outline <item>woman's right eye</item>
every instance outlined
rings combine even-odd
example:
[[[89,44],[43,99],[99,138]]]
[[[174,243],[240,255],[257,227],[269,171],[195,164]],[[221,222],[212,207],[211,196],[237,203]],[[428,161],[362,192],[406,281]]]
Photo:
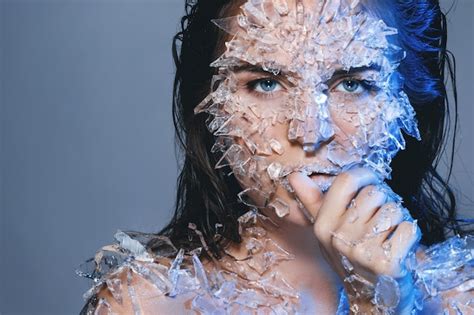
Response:
[[[277,80],[269,78],[263,78],[265,79],[260,79],[253,81],[249,83],[249,87],[254,91],[258,93],[266,94],[270,94],[281,90],[282,86]]]

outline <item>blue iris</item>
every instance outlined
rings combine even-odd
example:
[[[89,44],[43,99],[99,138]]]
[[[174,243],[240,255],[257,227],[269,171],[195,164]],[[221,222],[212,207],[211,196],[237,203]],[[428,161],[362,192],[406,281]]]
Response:
[[[348,92],[354,92],[360,87],[360,83],[358,81],[352,80],[344,80],[342,83],[344,89]]]
[[[261,89],[266,92],[270,92],[276,89],[278,83],[274,80],[267,79],[260,81],[258,84]]]

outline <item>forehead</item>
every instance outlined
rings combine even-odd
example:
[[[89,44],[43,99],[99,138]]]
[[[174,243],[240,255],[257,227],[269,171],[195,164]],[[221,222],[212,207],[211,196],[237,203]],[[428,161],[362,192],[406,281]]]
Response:
[[[270,68],[286,68],[287,71],[301,74],[310,67],[314,75],[314,70],[330,75],[333,70],[339,68],[347,70],[351,68],[372,66],[376,64],[386,68],[391,66],[386,57],[388,52],[399,49],[389,43],[386,36],[397,34],[396,29],[388,27],[383,21],[371,16],[361,8],[358,0],[249,0],[242,5],[238,15],[233,17],[218,20],[214,22],[232,35],[231,40],[226,43],[227,49],[223,57],[226,61],[230,59],[239,60],[252,64],[265,64]]]

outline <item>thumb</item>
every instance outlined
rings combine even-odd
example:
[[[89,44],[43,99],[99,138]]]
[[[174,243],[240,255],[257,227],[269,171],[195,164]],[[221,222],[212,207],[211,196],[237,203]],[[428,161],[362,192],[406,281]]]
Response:
[[[301,202],[306,209],[313,217],[313,218],[317,216],[317,213],[322,204],[323,199],[323,195],[321,191],[317,185],[306,175],[300,172],[296,172],[289,175],[288,179],[291,186],[294,190],[297,197]]]

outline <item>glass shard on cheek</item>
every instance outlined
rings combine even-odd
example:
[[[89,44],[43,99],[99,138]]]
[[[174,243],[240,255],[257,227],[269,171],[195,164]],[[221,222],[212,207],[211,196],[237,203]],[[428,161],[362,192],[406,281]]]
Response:
[[[290,208],[288,204],[279,198],[275,198],[268,206],[270,207],[268,208],[273,208],[278,217],[282,218],[289,214],[290,210]]]

